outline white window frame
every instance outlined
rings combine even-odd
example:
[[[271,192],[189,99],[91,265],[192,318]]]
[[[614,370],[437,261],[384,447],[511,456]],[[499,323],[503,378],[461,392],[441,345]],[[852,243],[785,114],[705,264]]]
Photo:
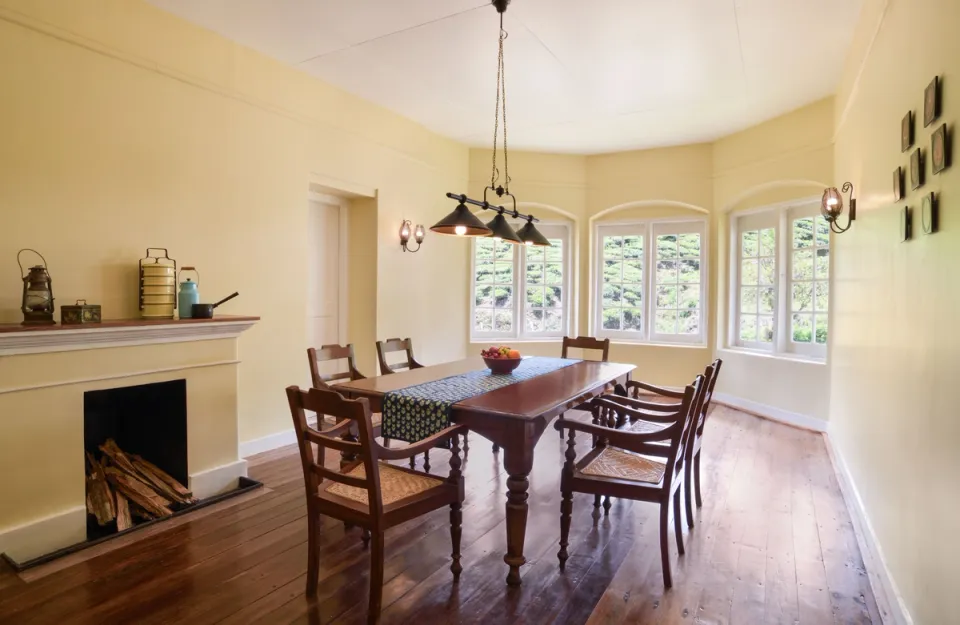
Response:
[[[812,343],[800,343],[792,341],[793,243],[793,220],[820,215],[820,198],[806,198],[760,208],[731,215],[730,220],[729,322],[727,344],[729,348],[742,349],[775,356],[798,356],[804,359],[826,362],[830,338],[828,330],[827,344],[816,344],[815,328]],[[769,343],[740,340],[742,232],[762,229],[775,228],[776,237],[775,298],[773,314],[774,320],[774,340]],[[833,233],[826,249],[830,249],[831,271],[826,280],[828,289],[832,289],[832,255]],[[814,241],[814,257],[817,248]],[[830,326],[828,309],[828,328]]]
[[[470,283],[470,342],[478,343],[507,340],[518,342],[529,342],[558,339],[569,334],[573,305],[573,281],[572,277],[573,257],[571,225],[565,222],[537,222],[537,228],[547,239],[559,239],[563,240],[562,261],[562,322],[559,330],[550,332],[527,332],[525,323],[526,303],[526,251],[530,247],[522,244],[513,245],[513,264],[514,262],[512,311],[513,319],[512,330],[508,332],[480,331],[476,330],[476,245],[478,237],[471,242]],[[523,223],[511,223],[516,230]]]
[[[609,338],[615,342],[635,344],[679,345],[706,346],[709,321],[708,285],[709,281],[709,225],[705,218],[673,218],[666,219],[637,220],[626,222],[602,222],[594,224],[592,235],[591,317],[593,335],[599,338]],[[696,233],[700,234],[700,321],[698,334],[663,334],[655,332],[656,298],[656,249],[655,240],[658,235]],[[640,331],[611,330],[602,328],[604,250],[602,242],[604,236],[642,236],[644,240],[642,279],[642,326]]]

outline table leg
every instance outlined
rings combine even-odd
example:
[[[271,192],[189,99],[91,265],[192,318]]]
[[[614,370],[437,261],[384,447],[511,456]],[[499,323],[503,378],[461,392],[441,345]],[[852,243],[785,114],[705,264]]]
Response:
[[[516,586],[521,585],[520,568],[526,561],[523,552],[528,512],[528,494],[529,482],[528,478],[533,466],[533,449],[543,430],[518,432],[516,438],[511,437],[511,442],[503,447],[504,453],[504,467],[508,473],[507,486],[508,490],[506,508],[507,553],[503,558],[510,569],[506,579],[507,585]]]

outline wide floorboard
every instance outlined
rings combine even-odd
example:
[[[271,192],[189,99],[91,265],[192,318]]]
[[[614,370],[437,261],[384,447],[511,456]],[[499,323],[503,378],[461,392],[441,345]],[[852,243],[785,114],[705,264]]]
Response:
[[[526,623],[697,623],[772,624],[881,623],[853,531],[822,437],[719,406],[708,423],[704,450],[703,507],[696,512],[696,528],[685,531],[686,555],[678,557],[671,536],[674,588],[663,589],[659,560],[656,506],[615,499],[609,515],[595,525],[591,520],[592,497],[575,496],[567,571],[559,573],[556,556],[559,536],[559,473],[564,451],[556,431],[547,430],[536,451],[536,467],[530,478],[530,507],[522,588],[505,586],[505,474],[489,443],[474,434],[466,463],[467,499],[463,512],[463,575],[457,587],[450,582],[448,513],[443,510],[387,532],[383,623]],[[303,483],[295,446],[253,457],[249,473],[267,486],[258,493],[163,524],[18,575],[0,567],[0,623],[33,624],[365,623],[369,564],[357,530],[329,520],[323,527],[323,558],[319,597],[305,599],[306,525]],[[446,474],[446,451],[431,453],[432,472]]]

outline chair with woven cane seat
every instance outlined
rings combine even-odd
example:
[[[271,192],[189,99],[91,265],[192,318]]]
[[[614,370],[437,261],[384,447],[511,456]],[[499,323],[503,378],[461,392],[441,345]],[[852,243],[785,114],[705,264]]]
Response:
[[[381,375],[388,375],[403,370],[412,370],[421,368],[425,366],[417,361],[414,354],[412,339],[391,338],[384,341],[377,341],[376,346]],[[405,360],[392,364],[387,362],[387,353],[405,352]],[[465,430],[463,437],[463,449],[465,453],[469,451],[468,435]],[[424,455],[424,469],[429,472],[430,468],[429,450]],[[415,458],[411,457],[410,462],[410,467],[415,468]]]
[[[575,338],[564,336],[562,342],[561,358],[565,359],[569,357],[569,349],[575,349],[597,351],[601,352],[600,362],[609,362],[609,355],[610,339],[608,338],[602,340],[592,337],[587,337],[579,336]],[[579,410],[589,410],[589,404],[582,404],[574,409]],[[564,413],[560,413],[558,420],[564,420]],[[563,438],[563,431],[558,431],[561,441]]]
[[[669,557],[668,527],[671,498],[673,502],[674,528],[679,555],[684,555],[681,521],[680,491],[684,475],[685,451],[704,388],[703,376],[698,375],[692,384],[686,387],[680,405],[671,411],[656,412],[661,427],[649,432],[634,432],[604,425],[567,420],[556,422],[555,428],[569,432],[561,483],[561,536],[558,557],[562,571],[568,558],[569,534],[573,504],[572,497],[574,492],[593,494],[595,498],[593,519],[599,519],[599,498],[603,495],[660,504],[660,543],[664,585],[669,588],[672,584]],[[590,401],[597,422],[613,424],[621,419],[620,413],[627,409],[624,405],[601,396]],[[577,431],[595,436],[595,447],[578,461],[575,447]]]
[[[369,404],[366,399],[350,400],[333,391],[315,388],[303,391],[294,385],[286,389],[300,451],[306,489],[308,520],[308,564],[306,594],[313,597],[318,591],[320,568],[320,515],[329,516],[364,529],[372,543],[368,623],[379,623],[384,572],[384,534],[387,529],[449,505],[453,561],[450,568],[456,583],[462,570],[460,551],[462,508],[464,492],[458,436],[462,431],[462,426],[452,426],[418,443],[399,449],[390,449],[377,444],[374,438]],[[451,441],[450,474],[446,479],[388,464],[381,461],[400,459],[422,452],[447,439]],[[337,471],[325,467],[325,452],[327,448],[355,455],[359,459]],[[338,424],[320,431],[307,424],[306,410],[338,418]],[[341,435],[352,433],[356,440],[342,440]]]

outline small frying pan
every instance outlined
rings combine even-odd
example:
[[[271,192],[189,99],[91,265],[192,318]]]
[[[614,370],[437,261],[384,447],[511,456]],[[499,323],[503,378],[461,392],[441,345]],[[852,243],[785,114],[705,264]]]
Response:
[[[191,308],[192,313],[192,318],[197,319],[208,319],[213,318],[214,309],[220,305],[238,296],[239,292],[236,292],[213,304],[205,304],[203,303],[193,304]]]

